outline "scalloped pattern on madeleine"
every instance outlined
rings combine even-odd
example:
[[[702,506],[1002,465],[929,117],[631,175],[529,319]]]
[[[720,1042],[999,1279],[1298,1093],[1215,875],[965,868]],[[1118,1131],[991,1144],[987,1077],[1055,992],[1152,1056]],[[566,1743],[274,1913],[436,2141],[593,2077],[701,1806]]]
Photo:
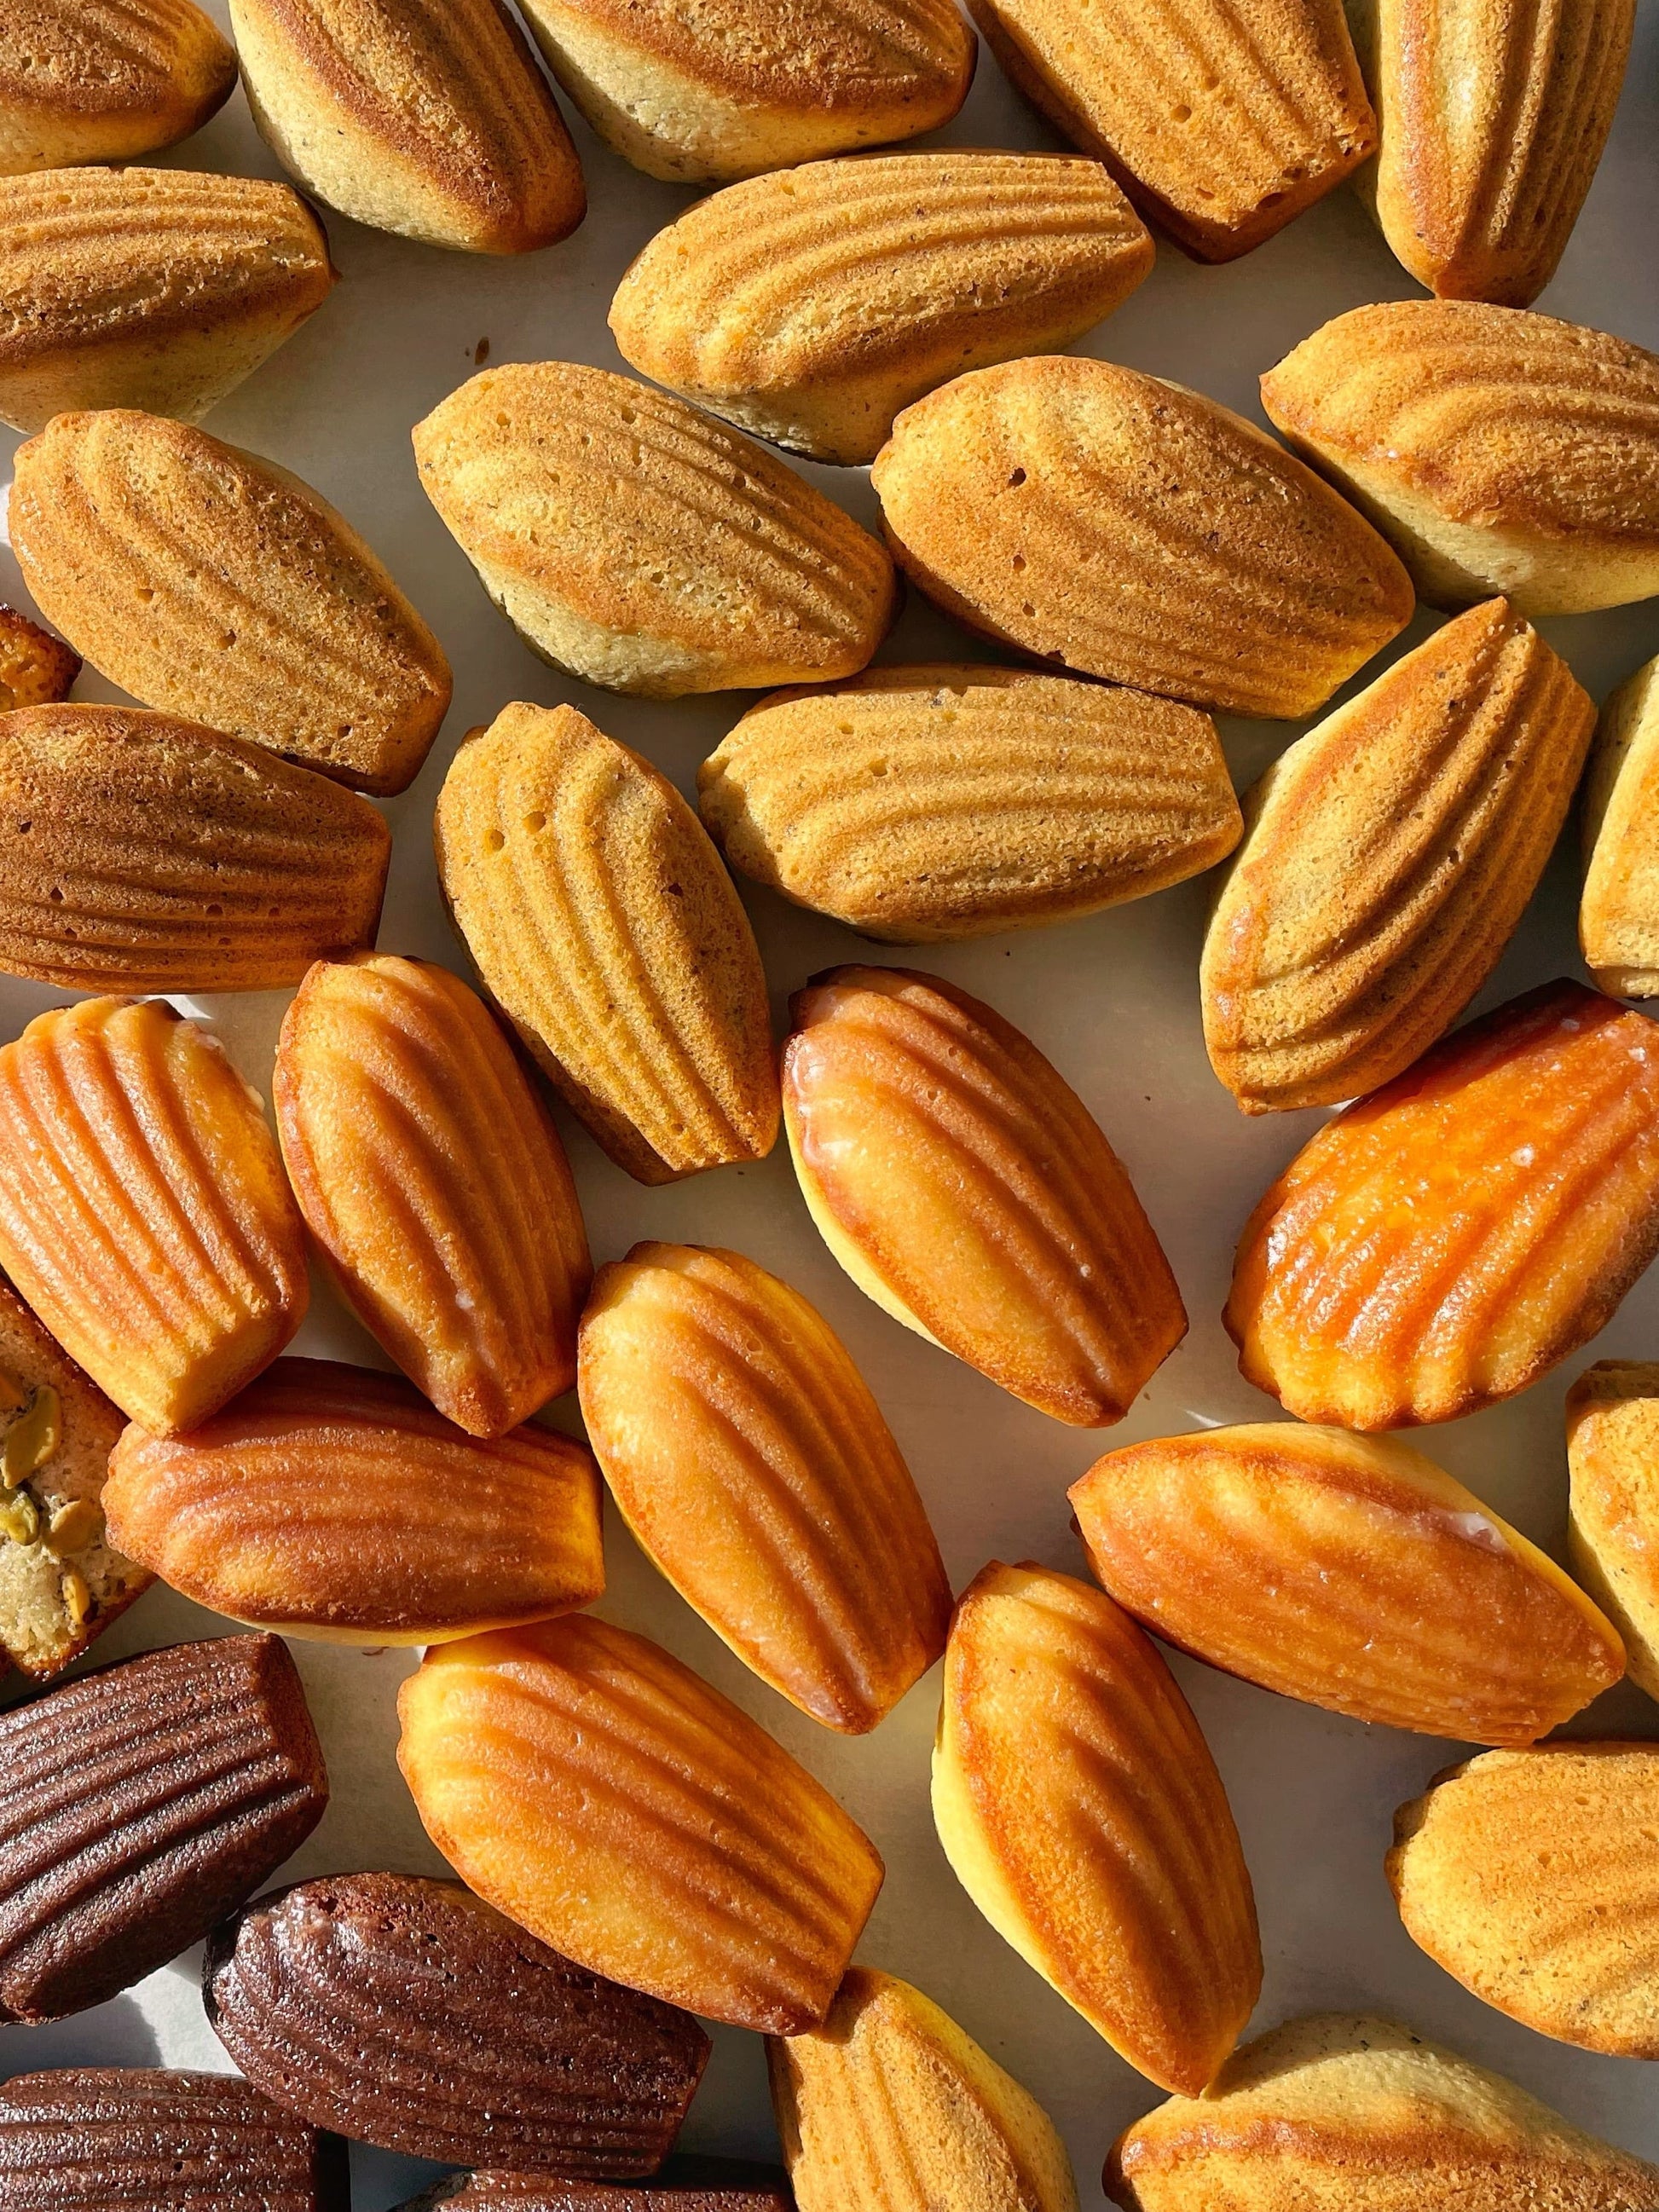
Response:
[[[880,1410],[840,1340],[806,1299],[738,1253],[647,1241],[600,1271],[581,1323],[579,1391],[586,1431],[614,1499],[638,1543],[676,1589],[765,1682],[823,1724],[854,1735],[871,1730],[944,1650],[952,1595],[925,1508]]]
[[[793,1028],[782,1052],[785,1125],[803,1196],[830,1250],[861,1289],[890,1314],[1037,1408],[1079,1427],[1116,1422],[1186,1330],[1187,1316],[1169,1263],[1122,1165],[1081,1101],[1030,1041],[988,1006],[940,979],[898,968],[848,967],[825,971],[790,1002]]]
[[[1659,1249],[1659,1033],[1646,1018],[1565,980],[1526,994],[1446,1037],[1406,1073],[1326,1125],[1303,1149],[1260,1200],[1241,1237],[1224,1320],[1240,1350],[1240,1371],[1302,1419],[1368,1431],[1456,1419],[1522,1390],[1599,1332]]]
[[[1059,350],[1111,313],[1151,270],[1152,240],[1103,167],[1095,161],[1030,152],[951,150],[812,163],[731,186],[689,209],[647,244],[626,272],[611,305],[610,325],[623,357],[638,371],[754,434],[822,461],[862,465],[874,459],[898,411],[952,375],[1027,353]]]
[[[750,709],[698,771],[702,817],[732,866],[797,903],[829,915],[873,939],[901,943],[935,942],[1065,920],[1162,889],[1211,866],[1236,844],[1243,823],[1218,735],[1208,718],[1175,702],[1126,690],[978,664],[873,668],[838,690],[782,691]]]
[[[337,781],[383,795],[403,791],[416,775],[450,703],[450,670],[436,639],[356,531],[319,495],[282,468],[187,425],[125,408],[61,415],[17,451],[9,516],[18,563],[41,611],[101,672],[145,704],[262,744]]]
[[[259,1104],[211,1033],[162,1002],[103,998],[42,1013],[0,1052],[0,1267],[55,1338],[129,1418],[157,1434],[177,1434],[205,1420],[276,1358],[304,1319],[308,1297],[303,1228]]]
[[[734,888],[691,809],[666,779],[638,754],[606,737],[575,709],[513,704],[467,738],[453,758],[438,799],[434,829],[442,893],[487,989],[535,1060],[610,1156],[641,1182],[659,1183],[728,1162],[764,1157],[775,1140],[779,1107],[765,979],[753,933]]]
[[[0,605],[0,714],[37,705],[58,703],[66,699],[82,667],[82,659],[61,641],[11,607]]]
[[[1261,1965],[1251,1884],[1222,1784],[1196,1721],[1156,1647],[1109,1597],[1048,1569],[990,1564],[962,1595],[951,1633],[933,1773],[933,1808],[942,1845],[956,1875],[992,1926],[1133,2066],[1161,2086],[1195,2094],[1213,2079],[1249,2017],[1261,1987]]]
[[[509,364],[474,376],[414,428],[414,447],[423,489],[495,603],[534,650],[554,665],[599,687],[653,697],[833,679],[854,673],[871,659],[893,618],[896,588],[890,560],[877,540],[776,457],[678,399],[610,372],[567,362]]]
[[[399,1763],[429,1837],[471,1888],[578,1964],[706,2016],[771,2033],[794,2033],[824,2017],[882,1882],[882,1864],[872,1844],[830,1795],[758,1725],[654,1643],[585,1614],[441,1646],[401,1688]]]
[[[1623,1639],[1631,1676],[1650,1696],[1659,1698],[1659,1364],[1612,1360],[1596,1363],[1578,1377],[1567,1394],[1565,1413],[1567,1457],[1570,1473],[1569,1549],[1578,1577],[1613,1622]]]
[[[1455,1020],[1491,973],[1538,882],[1567,813],[1595,724],[1595,706],[1563,660],[1500,599],[1450,621],[1278,758],[1249,798],[1246,837],[1213,907],[1200,968],[1205,1031],[1212,1065],[1247,1114],[1343,1103],[1396,1077]]]
[[[1371,1722],[1464,1741],[1507,1746],[1529,1745],[1584,1706],[1623,1674],[1625,1656],[1613,1626],[1555,1564],[1431,1461],[1395,1440],[1283,1422],[1214,1430],[1130,1445],[1102,1458],[1068,1492],[1094,1573],[1114,1598],[1164,1641],[1268,1690]]]
[[[276,1057],[273,1100],[285,1164],[302,1213],[348,1303],[394,1360],[451,1422],[478,1437],[502,1436],[574,1382],[576,1322],[592,1277],[586,1237],[565,1151],[550,1115],[494,1017],[459,978],[430,963],[376,953],[313,967],[284,1018]]]
[[[794,2201],[782,2168],[745,2160],[675,2154],[646,2183],[616,2185],[495,2169],[452,2175],[398,2209],[398,2212],[493,2212],[493,2208],[517,2208],[517,2212],[794,2212]]]
[[[191,0],[9,0],[4,44],[0,48],[0,174],[16,174],[75,164],[127,160],[167,147],[200,128],[226,100],[236,85],[237,56],[208,15]]]
[[[1377,532],[1304,465],[1240,417],[1187,389],[1101,360],[1065,356],[1017,361],[959,377],[902,412],[872,471],[890,544],[907,574],[947,612],[986,635],[1065,668],[1224,713],[1292,719],[1312,712],[1406,624],[1414,604],[1407,573]]]
[[[1579,915],[1580,950],[1599,987],[1614,996],[1644,999],[1659,996],[1659,662],[1658,657],[1641,668],[1608,697],[1602,709],[1583,800],[1584,880]]]
[[[1323,325],[1261,380],[1264,410],[1291,444],[1347,495],[1389,539],[1429,604],[1455,608],[1501,592],[1527,617],[1592,611],[1659,595],[1659,356],[1601,331],[1531,313],[1465,301],[1406,301],[1360,307]]]

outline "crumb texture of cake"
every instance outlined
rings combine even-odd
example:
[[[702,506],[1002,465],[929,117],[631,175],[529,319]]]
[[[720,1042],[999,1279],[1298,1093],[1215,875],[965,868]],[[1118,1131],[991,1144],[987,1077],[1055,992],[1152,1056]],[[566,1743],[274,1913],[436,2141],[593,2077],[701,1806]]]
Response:
[[[0,57],[0,175],[18,174],[82,163],[121,161],[160,150],[196,131],[225,103],[236,85],[238,58],[210,17],[191,0],[9,0]]]
[[[1583,797],[1584,880],[1579,916],[1580,950],[1599,987],[1615,997],[1647,999],[1659,995],[1659,658],[1647,663],[1611,695],[1603,708]]]
[[[80,655],[28,617],[9,606],[0,605],[0,714],[65,701],[83,665]]]

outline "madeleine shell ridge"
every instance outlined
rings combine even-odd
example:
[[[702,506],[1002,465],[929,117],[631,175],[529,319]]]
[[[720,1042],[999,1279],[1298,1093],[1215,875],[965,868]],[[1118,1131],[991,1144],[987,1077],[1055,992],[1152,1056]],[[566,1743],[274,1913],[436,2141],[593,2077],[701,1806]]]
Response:
[[[517,2208],[517,2212],[794,2212],[794,2203],[782,2167],[748,2160],[676,2154],[648,2181],[627,2185],[571,2179],[495,2169],[449,2176],[398,2209],[398,2212],[504,2212],[504,2208]]]
[[[1646,664],[1608,697],[1602,710],[1583,799],[1585,871],[1579,917],[1580,950],[1599,987],[1613,996],[1644,999],[1659,996],[1659,658]]]
[[[1659,1363],[1608,1360],[1596,1363],[1577,1378],[1566,1395],[1565,1425],[1570,1484],[1568,1544],[1575,1573],[1618,1628],[1625,1645],[1631,1677],[1651,1697],[1659,1698],[1659,1574],[1653,1562],[1654,1533],[1659,1527]]]
[[[229,97],[238,80],[236,54],[207,14],[190,0],[11,0],[0,62],[0,176],[78,164],[122,161],[160,150],[199,129]]]

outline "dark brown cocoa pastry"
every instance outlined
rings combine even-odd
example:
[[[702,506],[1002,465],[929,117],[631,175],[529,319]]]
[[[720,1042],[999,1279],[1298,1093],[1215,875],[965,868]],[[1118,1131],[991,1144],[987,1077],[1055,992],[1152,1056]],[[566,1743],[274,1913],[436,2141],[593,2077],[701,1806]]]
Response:
[[[449,2177],[399,2209],[399,2212],[490,2212],[490,2208],[511,2208],[511,2212],[792,2212],[794,2202],[787,2175],[782,2168],[738,2160],[688,2156],[673,2158],[648,2182],[616,2184],[569,2179],[545,2174],[487,2170]]]
[[[197,1941],[268,1878],[313,1829],[327,1802],[327,1778],[297,1673],[285,1645],[276,1637],[251,1634],[181,1645],[113,1665],[0,1714],[0,2021],[36,2022],[83,2010],[131,1985]],[[0,2180],[0,2207],[21,2206]]]
[[[630,2177],[653,2173],[672,2146],[709,2054],[708,2039],[689,2014],[588,1972],[536,1941],[457,1883],[371,1872],[303,1882],[250,1905],[210,1938],[204,1972],[204,2000],[211,2024],[241,2071],[275,2100],[319,2124],[385,2148],[459,2164],[578,2177]]]

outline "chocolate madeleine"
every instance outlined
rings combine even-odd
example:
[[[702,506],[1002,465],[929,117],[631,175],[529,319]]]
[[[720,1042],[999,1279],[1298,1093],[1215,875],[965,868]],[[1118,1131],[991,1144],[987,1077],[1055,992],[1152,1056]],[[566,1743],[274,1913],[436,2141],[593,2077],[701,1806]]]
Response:
[[[484,2171],[447,2177],[399,2209],[398,2212],[489,2212],[489,2208],[508,2207],[514,2212],[793,2212],[793,2201],[787,2174],[780,2168],[741,2160],[687,2156],[673,2158],[648,2182],[635,2185],[574,2180],[543,2173]]]
[[[687,2013],[588,1972],[531,1937],[458,1883],[369,1872],[301,1883],[251,1905],[210,1938],[204,1973],[204,2005],[220,2040],[250,2081],[315,2123],[386,2148],[441,2160],[577,2177],[649,2175],[660,2165],[679,2128],[709,2053],[708,2039]]]

